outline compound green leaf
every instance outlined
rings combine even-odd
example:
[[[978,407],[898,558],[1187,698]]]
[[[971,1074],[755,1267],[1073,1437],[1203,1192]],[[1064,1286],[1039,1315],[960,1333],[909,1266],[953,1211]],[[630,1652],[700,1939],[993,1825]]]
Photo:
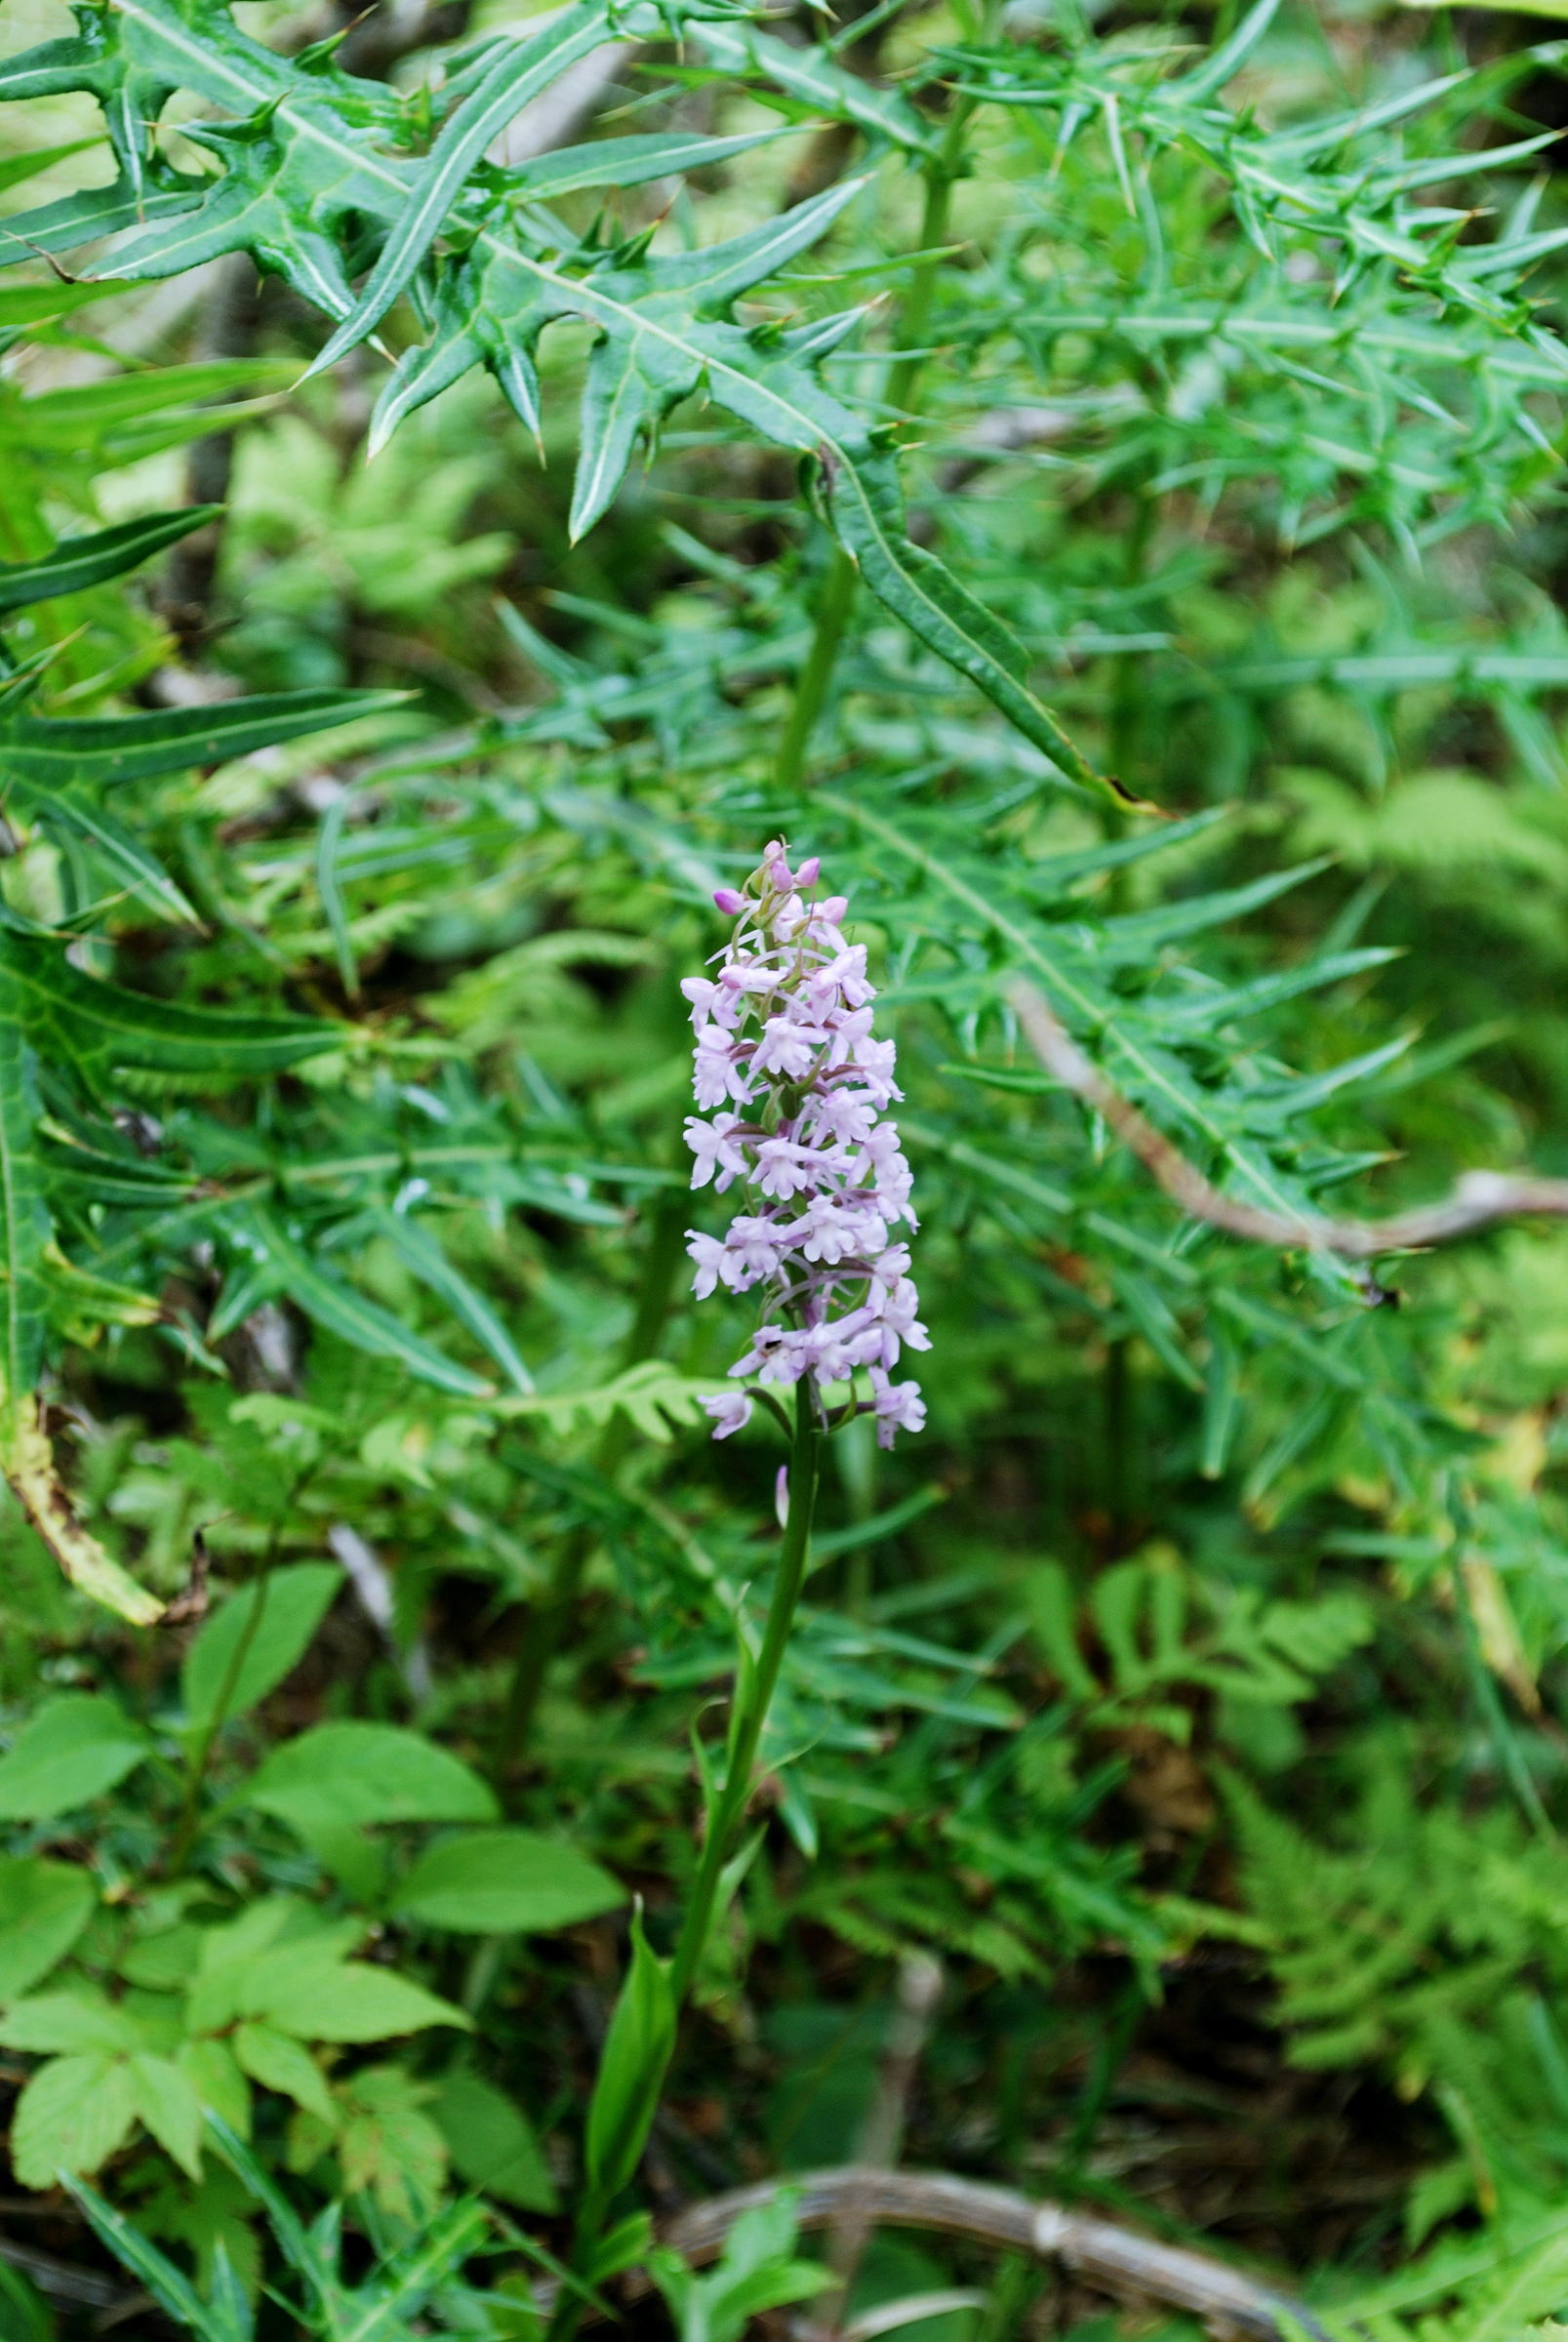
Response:
[[[324,2075],[302,2041],[272,2025],[250,2019],[236,2026],[230,2040],[239,2065],[253,2080],[331,2122],[333,2119],[333,2104]]]

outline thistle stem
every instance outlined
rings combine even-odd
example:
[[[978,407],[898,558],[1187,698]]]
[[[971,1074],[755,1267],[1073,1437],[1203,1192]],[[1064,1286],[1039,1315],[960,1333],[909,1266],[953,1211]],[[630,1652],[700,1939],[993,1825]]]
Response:
[[[782,787],[796,789],[803,784],[807,750],[823,708],[854,602],[858,576],[857,566],[842,546],[834,546],[819,603],[811,644],[798,682],[776,766],[776,779]]]
[[[946,237],[952,188],[962,163],[963,134],[975,101],[961,98],[953,106],[940,149],[925,169],[925,193],[919,239],[920,250],[928,256],[916,263],[900,314],[900,337],[910,348],[890,370],[885,390],[886,403],[903,413],[911,403],[925,361],[922,348],[935,297],[941,262],[935,250]],[[855,601],[859,569],[841,545],[835,546],[818,604],[812,641],[800,676],[776,766],[776,778],[781,787],[793,789],[804,783],[808,747],[824,704]]]

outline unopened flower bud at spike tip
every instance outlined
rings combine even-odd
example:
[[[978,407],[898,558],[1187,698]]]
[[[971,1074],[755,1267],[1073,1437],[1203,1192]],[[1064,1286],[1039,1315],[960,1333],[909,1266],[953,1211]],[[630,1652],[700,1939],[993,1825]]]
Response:
[[[847,944],[839,927],[848,906],[841,895],[813,907],[808,895],[821,871],[815,855],[790,872],[783,841],[773,839],[744,890],[717,890],[714,903],[738,921],[715,978],[688,977],[682,984],[696,1031],[694,1091],[701,1110],[685,1124],[697,1187],[743,1188],[725,1235],[687,1232],[696,1297],[755,1292],[763,1299],[760,1319],[731,1377],[763,1386],[808,1385],[821,1416],[833,1390],[833,1420],[870,1411],[881,1446],[923,1426],[924,1410],[917,1384],[889,1380],[904,1349],[928,1349],[906,1247],[890,1233],[900,1221],[912,1230],[911,1176],[887,1110],[897,1097],[894,1044],[874,1037],[865,946]],[[754,1412],[751,1393],[742,1388],[705,1396],[702,1402],[721,1439],[743,1429]]]

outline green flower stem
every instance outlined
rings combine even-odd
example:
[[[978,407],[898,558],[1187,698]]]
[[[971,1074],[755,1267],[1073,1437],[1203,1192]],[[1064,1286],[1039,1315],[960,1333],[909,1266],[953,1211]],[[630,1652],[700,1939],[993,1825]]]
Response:
[[[548,1672],[565,1638],[598,1535],[591,1523],[583,1523],[562,1545],[543,1595],[527,1615],[497,1739],[493,1776],[501,1783],[513,1773],[529,1742]],[[621,1372],[655,1353],[673,1299],[688,1207],[685,1186],[666,1190],[656,1206],[634,1317],[618,1361]],[[613,1483],[623,1460],[631,1437],[625,1416],[617,1413],[606,1427],[594,1454],[592,1470],[601,1480]]]
[[[963,135],[976,101],[962,98],[953,104],[940,151],[927,166],[919,249],[929,257],[916,263],[900,314],[900,338],[910,347],[890,371],[885,391],[887,403],[902,413],[909,408],[925,362],[923,348],[942,265],[936,250],[946,239],[952,185],[962,167]],[[858,576],[856,564],[842,547],[835,546],[819,600],[812,641],[800,676],[774,772],[781,787],[797,789],[804,782],[809,744],[823,709],[854,604]]]
[[[788,1478],[788,1500],[780,1564],[761,1644],[753,1666],[739,1676],[731,1713],[723,1779],[709,1810],[703,1853],[669,1969],[670,2001],[677,2026],[714,1924],[725,1873],[738,1848],[754,1781],[756,1758],[806,1575],[820,1466],[821,1436],[812,1386],[807,1379],[796,1385],[795,1420]],[[572,2267],[580,2274],[589,2270],[611,2207],[604,2189],[586,2190],[574,2226]],[[563,2287],[548,2331],[547,2342],[573,2342],[583,2309],[580,2296]],[[647,2076],[648,2088],[631,2094],[635,2103],[647,2107],[649,2123],[667,2069],[667,2055],[655,2052],[660,2070]]]
[[[811,1382],[805,1377],[796,1386],[795,1425],[788,1477],[788,1504],[780,1564],[761,1646],[753,1669],[739,1680],[731,1718],[724,1781],[709,1817],[703,1856],[672,1960],[670,1982],[677,2017],[683,2007],[711,1931],[722,1875],[736,1850],[752,1786],[753,1768],[805,1578],[819,1474],[821,1438]]]

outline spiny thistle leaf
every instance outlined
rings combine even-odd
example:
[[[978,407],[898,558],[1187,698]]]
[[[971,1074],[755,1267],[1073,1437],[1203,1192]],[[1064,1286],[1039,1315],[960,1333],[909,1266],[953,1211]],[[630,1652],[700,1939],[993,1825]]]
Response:
[[[487,182],[481,155],[511,116],[575,61],[620,34],[658,31],[657,12],[640,4],[614,17],[605,0],[580,0],[534,35],[488,50],[422,160],[388,150],[385,93],[278,57],[240,32],[219,0],[127,0],[108,17],[0,68],[0,97],[89,90],[103,105],[124,172],[123,196],[75,216],[101,234],[121,202],[174,196],[179,211],[148,222],[101,265],[118,279],[161,277],[242,249],[338,322],[317,369],[361,342],[424,265],[443,232],[467,244],[438,266],[431,338],[402,361],[378,411],[377,436],[477,364],[489,368],[531,429],[540,426],[533,351],[546,324],[574,316],[598,329],[586,385],[572,528],[579,535],[606,510],[635,448],[678,402],[701,389],[764,439],[814,461],[823,478],[824,514],[872,591],[926,645],[972,681],[1074,783],[1106,786],[1027,684],[1024,649],[929,552],[908,543],[896,459],[883,430],[824,388],[814,371],[824,350],[811,338],[767,345],[728,316],[733,298],[764,282],[826,229],[862,182],[848,181],[765,227],[698,255],[620,257],[545,246]],[[175,87],[204,99],[225,117],[191,134],[224,165],[215,183],[178,177],[149,153],[141,127]],[[732,32],[744,63],[842,112],[852,77],[819,57],[793,67],[788,52],[748,30]],[[875,130],[908,152],[929,145],[912,108],[866,98]],[[367,222],[381,223],[382,248],[357,302],[347,292],[346,239]],[[66,233],[56,206],[10,222],[16,258]],[[729,10],[691,6],[683,17],[725,50]],[[602,166],[613,185],[626,159],[607,141]]]

